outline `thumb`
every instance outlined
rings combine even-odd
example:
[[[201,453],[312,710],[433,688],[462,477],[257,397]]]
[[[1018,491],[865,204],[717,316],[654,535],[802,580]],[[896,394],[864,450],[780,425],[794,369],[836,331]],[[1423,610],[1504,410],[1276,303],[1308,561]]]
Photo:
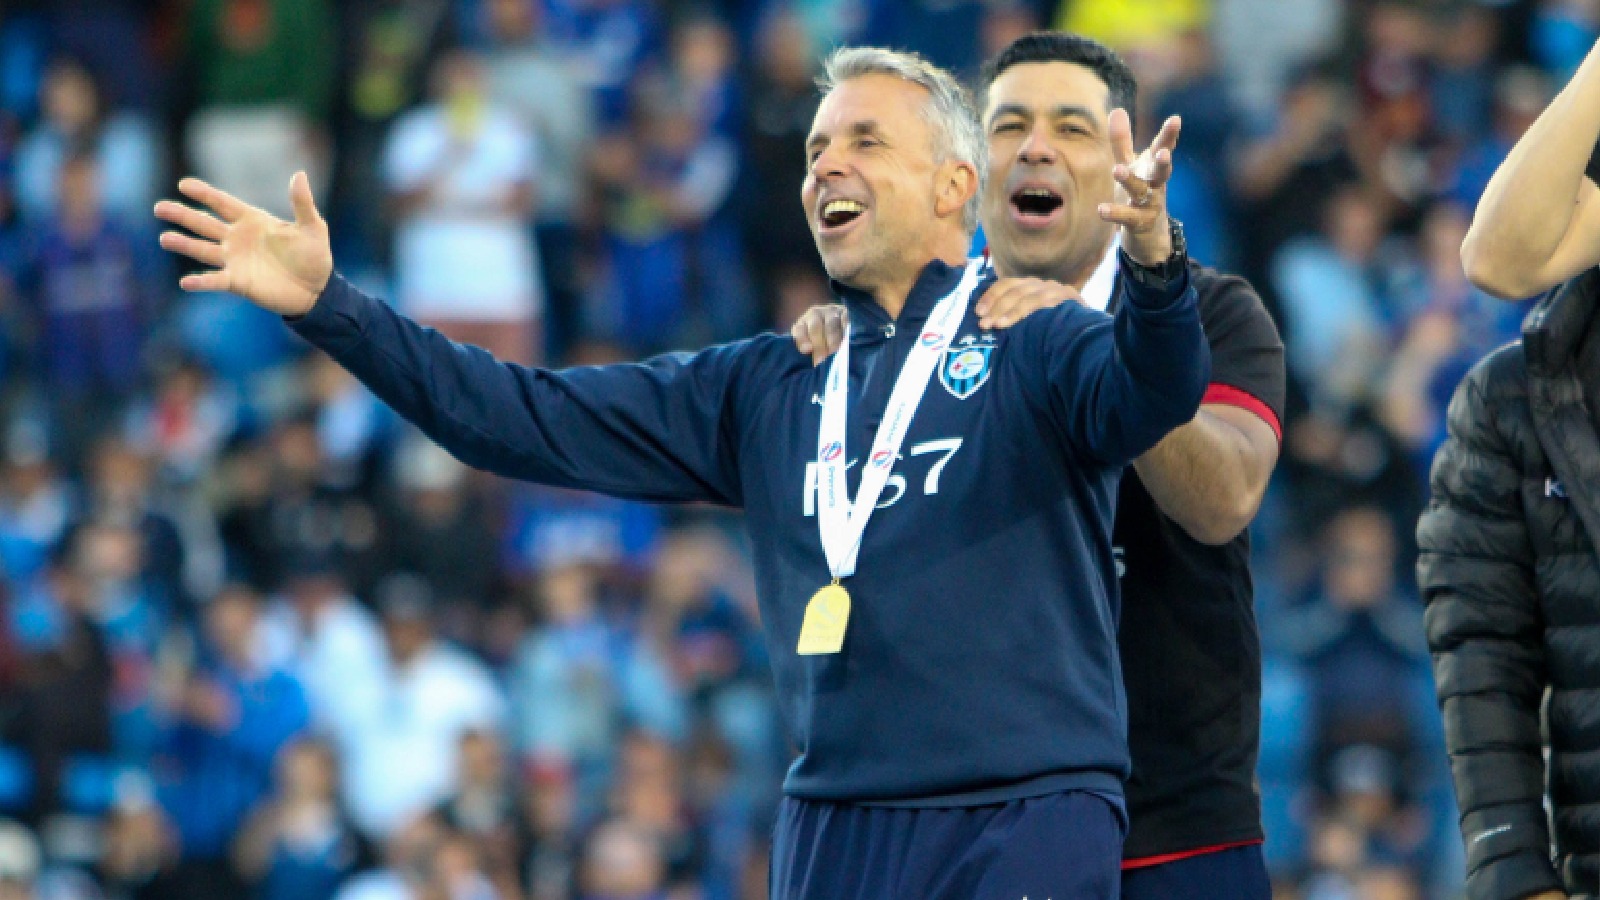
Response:
[[[290,196],[296,224],[302,226],[311,226],[321,223],[321,217],[315,205],[308,177],[304,171],[299,171],[292,177],[290,185]]]

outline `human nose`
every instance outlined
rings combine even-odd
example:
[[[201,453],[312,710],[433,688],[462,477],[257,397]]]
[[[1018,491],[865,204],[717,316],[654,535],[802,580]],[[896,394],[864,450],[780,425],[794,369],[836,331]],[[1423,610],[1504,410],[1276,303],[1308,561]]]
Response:
[[[819,181],[838,176],[843,174],[843,164],[842,155],[830,147],[825,147],[817,152],[809,167],[809,174]]]
[[[1055,149],[1038,127],[1029,131],[1025,139],[1018,149],[1018,159],[1023,162],[1034,164],[1048,164],[1054,162],[1057,157]]]

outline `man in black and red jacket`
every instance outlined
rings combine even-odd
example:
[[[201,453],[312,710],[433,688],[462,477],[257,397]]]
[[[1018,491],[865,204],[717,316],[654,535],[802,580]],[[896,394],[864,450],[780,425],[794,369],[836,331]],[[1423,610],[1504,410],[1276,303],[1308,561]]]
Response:
[[[1114,528],[1122,600],[1119,645],[1128,698],[1132,776],[1125,789],[1132,824],[1124,848],[1122,897],[1137,900],[1265,900],[1270,896],[1254,772],[1259,741],[1260,651],[1253,611],[1247,532],[1278,456],[1285,375],[1281,340],[1256,293],[1245,280],[1189,264],[1212,360],[1211,381],[1197,416],[1137,459],[1122,479]],[[988,66],[983,113],[991,177],[982,206],[984,231],[1000,282],[977,304],[984,328],[1006,328],[1031,311],[1069,299],[1111,313],[1117,310],[1117,234],[1100,216],[1101,205],[1118,202],[1114,161],[1132,140],[1113,108],[1133,111],[1136,87],[1129,68],[1113,51],[1084,37],[1041,32],[1018,39]],[[799,347],[819,359],[836,349],[845,328],[841,306],[813,308],[793,329]],[[1179,124],[1171,121],[1134,169],[1155,165],[1173,152]]]

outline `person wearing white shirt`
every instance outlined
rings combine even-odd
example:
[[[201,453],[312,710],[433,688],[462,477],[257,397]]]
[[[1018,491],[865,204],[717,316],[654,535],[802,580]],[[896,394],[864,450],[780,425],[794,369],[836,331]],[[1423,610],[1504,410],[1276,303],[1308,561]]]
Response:
[[[325,554],[310,552],[294,555],[283,598],[265,612],[258,627],[259,648],[264,662],[294,674],[305,688],[315,729],[341,742],[351,722],[376,703],[387,665],[382,633],[374,616],[352,598],[336,571],[333,560]]]
[[[501,360],[528,364],[538,360],[536,335],[543,306],[543,289],[531,227],[537,162],[532,129],[510,109],[491,100],[481,62],[459,52],[441,59],[432,76],[435,100],[403,116],[393,125],[384,154],[384,176],[399,219],[395,237],[395,271],[398,304],[408,315],[456,340],[485,347]]]
[[[375,702],[345,726],[343,781],[346,801],[358,828],[371,838],[382,839],[448,797],[456,787],[460,738],[469,731],[503,732],[507,709],[502,692],[485,666],[467,654],[435,639],[431,624],[432,590],[419,576],[391,575],[377,589],[388,653],[384,679]]]

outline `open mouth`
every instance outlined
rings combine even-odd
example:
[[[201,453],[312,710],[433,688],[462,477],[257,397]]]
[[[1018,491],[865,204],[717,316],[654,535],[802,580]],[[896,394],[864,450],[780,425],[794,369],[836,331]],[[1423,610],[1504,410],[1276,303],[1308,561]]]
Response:
[[[849,225],[860,217],[866,210],[865,205],[857,201],[844,199],[835,199],[827,202],[823,207],[820,219],[821,231],[828,232],[843,228]]]
[[[1016,218],[1024,224],[1041,225],[1049,223],[1064,206],[1064,200],[1061,195],[1050,189],[1041,187],[1025,187],[1015,192],[1011,198],[1011,204]]]

